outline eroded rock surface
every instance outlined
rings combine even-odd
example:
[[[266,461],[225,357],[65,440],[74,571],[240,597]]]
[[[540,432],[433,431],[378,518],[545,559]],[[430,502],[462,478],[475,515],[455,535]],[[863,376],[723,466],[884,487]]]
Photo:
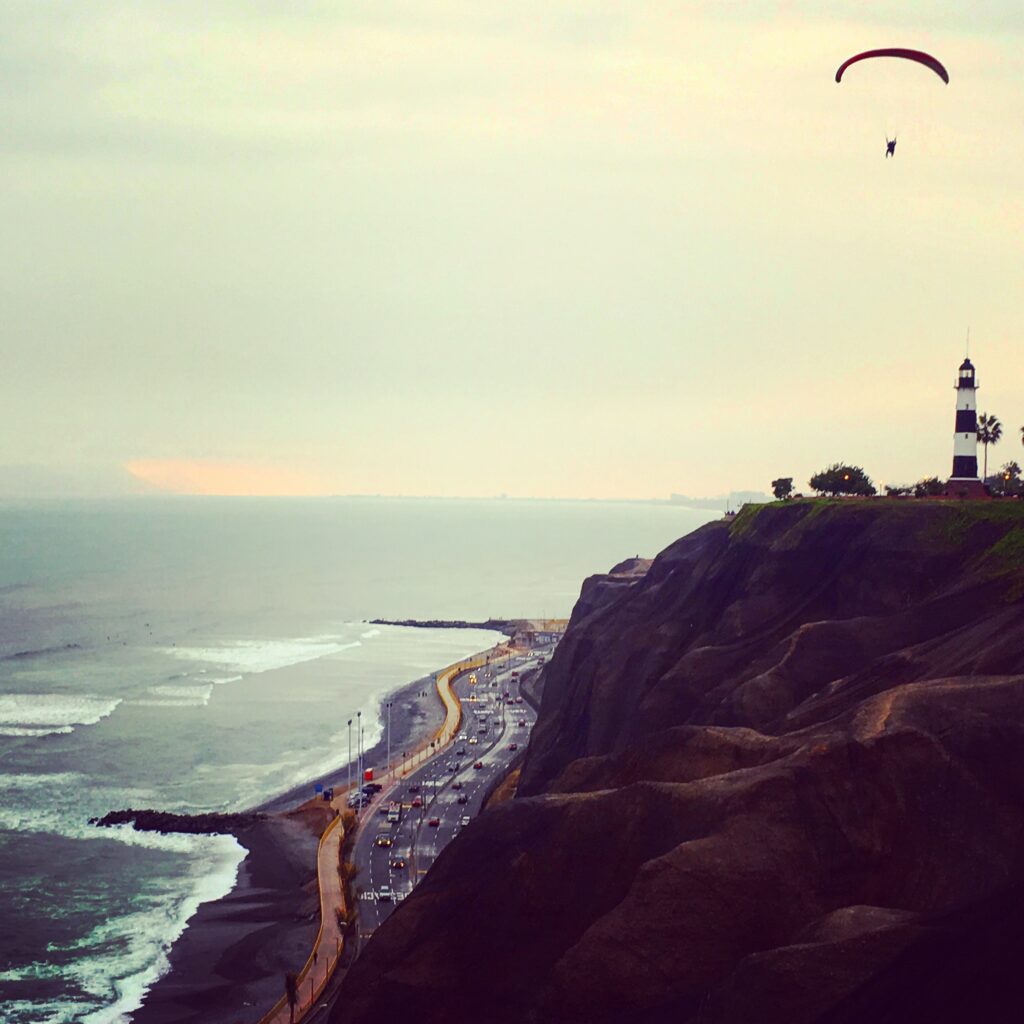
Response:
[[[542,708],[515,798],[482,816],[449,847],[414,893],[375,935],[348,976],[332,1021],[353,1024],[410,1015],[425,1023],[468,1017],[492,1022],[694,1022],[698,1024],[1006,1021],[1019,1019],[1016,967],[1024,941],[1024,517],[1012,503],[873,502],[795,503],[744,512],[734,523],[712,523],[666,549],[645,573],[616,574],[587,581],[567,634],[546,671]]]

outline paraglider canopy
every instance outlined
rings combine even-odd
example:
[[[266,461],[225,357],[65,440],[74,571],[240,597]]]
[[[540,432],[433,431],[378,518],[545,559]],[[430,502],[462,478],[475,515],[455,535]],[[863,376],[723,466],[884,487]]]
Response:
[[[881,48],[862,52],[851,57],[842,63],[836,72],[835,79],[837,83],[841,82],[843,74],[848,67],[863,60],[879,57],[888,57],[905,59],[919,63],[929,68],[948,85],[949,77],[947,70],[937,58],[922,51],[902,48]]]

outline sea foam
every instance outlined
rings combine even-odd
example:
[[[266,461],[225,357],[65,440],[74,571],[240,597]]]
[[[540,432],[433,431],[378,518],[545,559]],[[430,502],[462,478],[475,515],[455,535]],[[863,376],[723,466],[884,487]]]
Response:
[[[75,725],[93,725],[112,714],[121,702],[120,698],[89,695],[73,695],[57,693],[16,693],[0,695],[0,734],[12,736],[39,736],[71,732]]]
[[[221,668],[236,672],[257,673],[278,669],[332,655],[361,645],[359,641],[345,641],[336,636],[325,636],[275,640],[240,641],[219,647],[179,647],[161,648],[161,652],[176,658],[215,665]]]

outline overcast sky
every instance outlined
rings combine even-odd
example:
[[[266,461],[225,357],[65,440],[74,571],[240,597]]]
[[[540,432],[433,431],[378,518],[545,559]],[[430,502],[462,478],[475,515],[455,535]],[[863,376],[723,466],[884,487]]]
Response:
[[[955,379],[969,325],[982,409],[1001,416],[1008,435],[990,459],[1024,457],[1024,7],[1016,0],[991,3],[521,0],[52,2],[6,0],[0,10],[0,468],[32,480],[71,472],[83,487],[119,489],[127,471],[157,487],[203,492],[658,497],[766,487],[775,475],[806,477],[833,459],[855,460],[883,483],[950,471]],[[918,65],[876,61],[833,81],[836,65],[856,50],[890,44],[930,49],[949,67],[949,86]],[[899,131],[895,160],[883,159],[885,130]]]

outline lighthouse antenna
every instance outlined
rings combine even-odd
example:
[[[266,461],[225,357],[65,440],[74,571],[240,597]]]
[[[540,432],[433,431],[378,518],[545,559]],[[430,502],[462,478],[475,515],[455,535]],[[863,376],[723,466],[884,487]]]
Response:
[[[970,342],[970,328],[969,325],[967,329],[966,346],[966,357],[969,358]]]

